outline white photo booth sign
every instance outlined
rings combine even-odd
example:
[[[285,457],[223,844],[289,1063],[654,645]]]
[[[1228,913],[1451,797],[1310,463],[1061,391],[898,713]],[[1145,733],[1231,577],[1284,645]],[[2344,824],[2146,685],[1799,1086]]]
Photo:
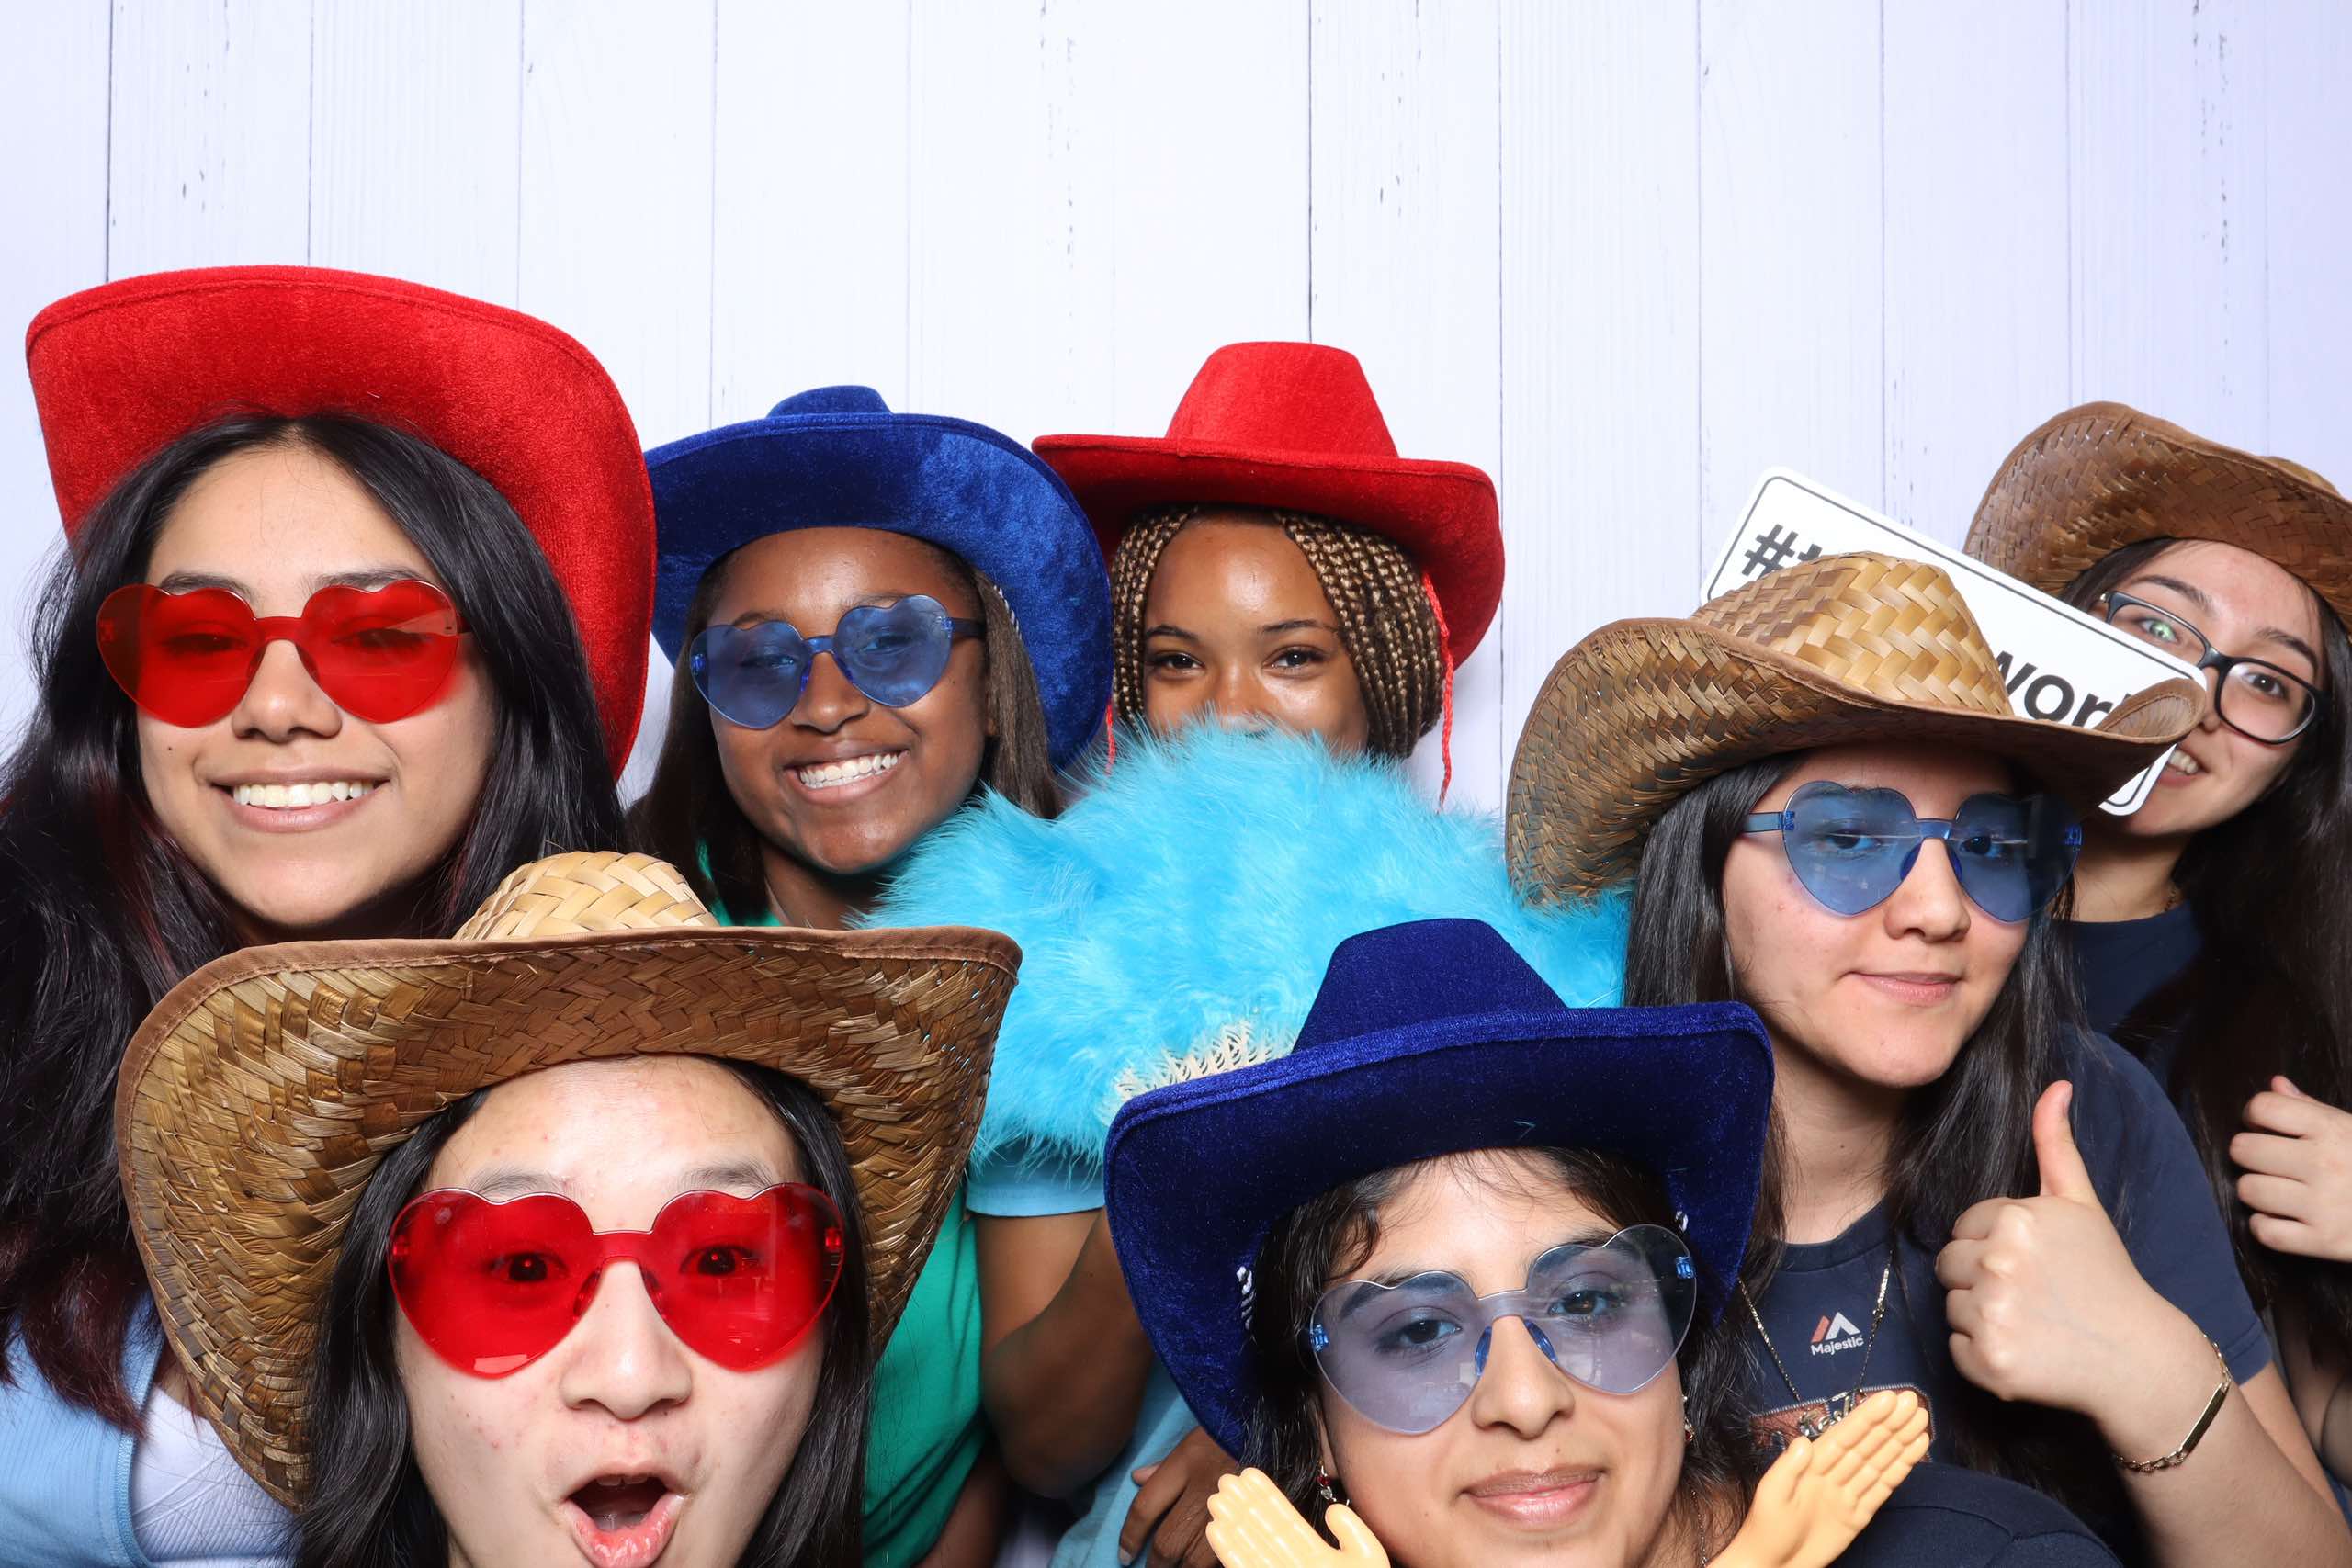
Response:
[[[2168,679],[2201,679],[2194,667],[1787,469],[1770,469],[1761,478],[1733,536],[1703,584],[1703,602],[1786,565],[1827,555],[1863,551],[1932,563],[1951,575],[1996,655],[2013,709],[2028,717],[2078,726],[2094,726],[2123,699]],[[2162,757],[2103,804],[2110,815],[2129,815],[2143,803],[2165,762]]]

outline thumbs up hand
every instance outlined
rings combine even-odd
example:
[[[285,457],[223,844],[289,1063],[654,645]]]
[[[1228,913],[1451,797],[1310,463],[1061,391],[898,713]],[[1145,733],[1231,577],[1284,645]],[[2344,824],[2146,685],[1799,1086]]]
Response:
[[[1987,1199],[1962,1213],[1936,1264],[1937,1278],[1946,1290],[1951,1353],[1962,1376],[2005,1400],[2023,1400],[2097,1416],[2145,1345],[2175,1337],[2185,1318],[2143,1280],[2091,1182],[2070,1126],[2071,1084],[2062,1079],[2046,1089],[2033,1113],[2033,1134],[2041,1179],[2036,1197]]]

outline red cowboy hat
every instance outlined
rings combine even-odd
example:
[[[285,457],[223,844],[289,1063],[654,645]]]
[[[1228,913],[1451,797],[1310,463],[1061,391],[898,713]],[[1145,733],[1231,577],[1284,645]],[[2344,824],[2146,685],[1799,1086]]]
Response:
[[[571,605],[587,657],[614,771],[627,760],[642,708],[651,606],[655,535],[650,490],[634,425],[610,377],[581,344],[550,326],[513,310],[391,278],[309,267],[254,266],[182,271],[123,279],[64,298],[40,312],[27,332],[27,358],[56,494],[69,538],[116,484],[174,439],[213,418],[243,410],[292,416],[334,411],[409,430],[476,471],[503,495],[537,539]]]
[[[1351,523],[1393,539],[1425,570],[1445,623],[1451,657],[1458,666],[1483,638],[1501,597],[1504,555],[1495,488],[1486,472],[1462,463],[1400,458],[1358,359],[1342,349],[1306,343],[1268,342],[1228,344],[1213,353],[1192,382],[1163,438],[1065,434],[1040,436],[1033,448],[1063,477],[1091,518],[1109,557],[1138,510],[1171,503],[1213,502],[1302,511]]]

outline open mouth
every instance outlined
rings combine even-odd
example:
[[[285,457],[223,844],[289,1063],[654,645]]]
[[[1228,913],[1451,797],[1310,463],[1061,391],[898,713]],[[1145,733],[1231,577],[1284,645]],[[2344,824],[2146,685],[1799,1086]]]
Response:
[[[797,781],[805,790],[817,791],[840,788],[888,773],[900,762],[906,754],[904,750],[892,750],[837,761],[797,766],[790,770]]]
[[[2196,776],[2203,771],[2199,763],[2183,750],[2176,750],[2167,758],[2165,765],[2167,772],[2185,776]]]
[[[665,1550],[686,1499],[660,1476],[645,1474],[599,1476],[579,1488],[567,1500],[573,1533],[586,1559],[597,1568],[640,1568],[656,1561]]]

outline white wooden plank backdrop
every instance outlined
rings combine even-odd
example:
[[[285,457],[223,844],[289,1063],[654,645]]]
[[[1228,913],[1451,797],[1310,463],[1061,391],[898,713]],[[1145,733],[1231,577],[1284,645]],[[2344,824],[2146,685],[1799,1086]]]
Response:
[[[2026,428],[2074,400],[2118,396],[2223,438],[2351,479],[2352,14],[2333,0],[1841,0],[1772,7],[1724,0],[912,0],[888,4],[575,0],[84,0],[0,7],[0,321],[102,278],[188,265],[300,261],[401,274],[533,310],[580,336],[614,370],[649,445],[756,412],[806,385],[864,379],[899,406],[974,416],[1023,438],[1052,430],[1158,431],[1206,350],[1232,338],[1308,335],[1360,354],[1406,452],[1487,465],[1501,483],[1511,567],[1502,618],[1458,685],[1456,798],[1495,803],[1521,716],[1556,655],[1603,619],[1679,611],[1758,468],[1784,462],[1955,540],[1995,461]],[[20,622],[58,536],[27,388],[18,368],[0,374],[0,729],[13,731],[28,704]]]

